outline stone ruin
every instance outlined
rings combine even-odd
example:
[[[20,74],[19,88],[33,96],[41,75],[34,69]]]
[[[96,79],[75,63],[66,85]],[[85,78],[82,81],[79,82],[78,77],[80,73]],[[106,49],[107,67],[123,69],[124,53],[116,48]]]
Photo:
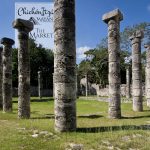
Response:
[[[75,26],[75,0],[69,1],[62,0],[60,1],[56,0],[54,3],[54,41],[55,45],[54,58],[54,72],[53,76],[54,82],[55,110],[55,130],[60,132],[75,131],[76,129],[76,97],[77,89],[76,58]],[[123,19],[123,15],[119,9],[116,9],[103,15],[102,19],[108,26],[108,42],[109,64],[109,108],[108,113],[110,118],[121,118],[121,103],[120,92],[121,94],[120,85],[121,84],[120,77],[120,23]],[[28,44],[29,34],[33,29],[33,24],[29,20],[18,19],[13,22],[13,28],[17,29],[18,31],[19,48],[18,51],[18,74],[19,78],[18,93],[18,118],[30,118],[30,66],[29,51]],[[0,84],[3,85],[3,92],[2,90],[2,86],[0,86],[0,107],[2,110],[2,93],[3,95],[3,111],[6,112],[12,111],[12,70],[11,66],[12,62],[12,46],[15,42],[11,39],[7,38],[3,38],[0,43],[4,45],[0,50],[0,66],[4,65],[0,69],[0,77],[4,81],[0,80]],[[141,31],[137,31],[130,39],[132,44],[132,77],[133,86],[132,84],[133,93],[132,91],[133,101],[133,111],[142,111],[143,109],[142,101],[141,70],[141,39],[143,38],[143,34]],[[147,105],[150,106],[149,83],[149,58],[150,44],[146,44],[145,47],[147,49],[146,82],[147,82],[146,87]],[[38,72],[39,88],[39,97],[42,98],[42,93],[41,72]],[[130,97],[129,82],[129,73],[127,69],[127,97]],[[86,75],[86,95],[88,95],[88,80]],[[1,54],[3,49],[3,55]]]

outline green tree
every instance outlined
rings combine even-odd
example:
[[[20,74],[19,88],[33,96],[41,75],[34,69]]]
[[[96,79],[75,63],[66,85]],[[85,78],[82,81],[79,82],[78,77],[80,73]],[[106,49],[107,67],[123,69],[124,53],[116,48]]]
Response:
[[[47,49],[42,47],[42,45],[37,45],[33,39],[31,39],[29,40],[30,54],[30,63],[31,71],[30,76],[31,74],[31,79],[30,81],[32,86],[37,86],[38,84],[38,80],[37,76],[38,76],[37,72],[40,71],[42,71],[43,80],[43,84],[44,88],[52,88],[53,86],[53,72],[54,58],[52,50]],[[13,49],[13,86],[17,87],[18,85],[18,51],[17,49]]]

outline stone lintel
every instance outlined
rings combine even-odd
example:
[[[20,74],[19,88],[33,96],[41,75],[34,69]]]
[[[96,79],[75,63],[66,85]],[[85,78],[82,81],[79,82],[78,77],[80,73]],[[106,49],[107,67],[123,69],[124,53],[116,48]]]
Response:
[[[1,44],[5,45],[9,44],[7,45],[13,45],[15,43],[14,40],[13,40],[9,38],[4,37],[4,38],[1,39]]]
[[[107,23],[111,20],[119,19],[118,20],[118,21],[122,21],[123,19],[123,15],[119,9],[116,9],[107,13],[102,16],[102,20],[106,23]]]
[[[13,20],[12,26],[13,24],[13,28],[20,29],[24,29],[28,31],[29,32],[33,30],[34,26],[32,22],[31,21],[18,18],[18,20],[17,18],[14,22]]]
[[[137,31],[133,33],[133,35],[128,39],[133,40],[135,38],[140,38],[141,40],[144,36],[144,34],[142,30],[137,30]]]

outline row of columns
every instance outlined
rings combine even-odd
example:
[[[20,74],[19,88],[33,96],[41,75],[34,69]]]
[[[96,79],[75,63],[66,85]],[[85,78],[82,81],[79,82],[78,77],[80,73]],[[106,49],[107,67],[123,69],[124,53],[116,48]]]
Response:
[[[123,20],[123,16],[119,9],[117,9],[105,14],[104,14],[102,18],[104,22],[108,24],[108,43],[109,63],[109,109],[108,113],[110,118],[121,118],[121,114],[120,87],[120,40],[119,33],[120,21]],[[141,69],[142,71],[141,64],[141,41],[143,37],[144,36],[142,31],[137,31],[130,37],[132,48],[132,88],[133,110],[136,111],[143,111],[142,89],[142,82]],[[149,106],[150,104],[150,76],[150,43],[149,45],[145,45],[145,48],[147,48],[147,55],[146,75],[147,77],[146,82],[147,88],[146,86],[147,92],[146,90],[147,96],[147,106]],[[127,81],[126,82],[126,90],[127,98],[130,98],[130,79],[129,68],[127,68],[126,77]]]
[[[55,130],[60,132],[67,131],[76,131],[76,71],[75,30],[75,0],[70,1],[62,0],[61,1],[55,0],[54,3],[54,41],[55,45],[54,58],[54,85],[55,89],[54,93],[55,97]],[[110,118],[121,118],[120,85],[120,38],[119,34],[120,26],[120,21],[123,20],[123,16],[121,12],[117,9],[113,11],[108,13],[103,16],[103,21],[108,24],[108,41],[109,63],[109,115]],[[13,22],[13,27],[18,30],[18,38],[19,42],[18,55],[18,75],[19,79],[18,92],[18,118],[30,118],[30,64],[28,44],[29,33],[33,28],[33,24],[27,20],[18,19]],[[137,53],[140,52],[140,44],[142,36],[138,31],[131,39],[132,43],[132,48],[134,56],[132,69],[134,78],[133,79],[133,88],[137,91],[133,95],[133,104],[135,104],[134,111],[142,110],[141,94],[141,90],[140,83],[141,85],[140,66],[140,55]],[[5,91],[8,86],[11,90],[11,81],[7,78],[11,76],[10,69],[10,65],[6,65],[3,69],[4,79],[4,83],[7,83],[2,87]],[[2,40],[1,43],[4,44],[4,51],[10,49],[14,42],[10,41],[7,44],[6,40]],[[9,57],[8,58],[4,58],[5,62],[11,60]],[[8,56],[12,53],[10,52],[5,54]],[[150,89],[147,85],[148,91]],[[10,103],[8,106],[12,107]],[[149,68],[147,65],[147,69]],[[10,98],[9,96],[7,100]]]
[[[18,49],[18,76],[19,80],[18,91],[18,117],[21,118],[29,118],[30,116],[30,58],[28,44],[29,36],[29,32],[33,29],[33,25],[34,24],[29,21],[21,19],[18,19],[13,22],[13,28],[17,29],[18,31],[19,48]],[[11,112],[12,110],[12,46],[15,42],[11,39],[7,38],[2,38],[1,40],[1,44],[3,44],[3,48],[0,48],[0,61],[1,65],[0,70],[0,106],[2,110],[2,106],[4,112]],[[2,70],[3,67],[3,72]]]
[[[18,117],[21,118],[29,118],[30,116],[30,57],[28,45],[29,36],[29,32],[33,30],[33,25],[30,21],[21,19],[18,19],[13,22],[13,28],[17,29],[18,31],[19,48],[18,49],[18,79],[19,77],[18,84]],[[15,42],[11,39],[7,38],[2,38],[1,41],[1,45],[2,43],[4,48],[0,47],[0,109],[3,109],[4,112],[11,112],[12,110],[12,46]],[[39,97],[42,98],[42,74],[40,70],[38,73],[38,78],[39,88],[38,86],[39,92]]]

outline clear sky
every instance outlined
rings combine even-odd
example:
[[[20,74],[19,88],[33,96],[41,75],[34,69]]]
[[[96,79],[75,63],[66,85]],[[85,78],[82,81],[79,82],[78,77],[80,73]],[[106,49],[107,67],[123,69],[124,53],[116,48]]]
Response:
[[[78,62],[84,57],[83,53],[90,48],[94,48],[98,44],[99,44],[101,39],[107,36],[107,26],[101,19],[103,14],[114,9],[118,8],[122,11],[124,15],[124,19],[121,23],[121,30],[127,26],[130,26],[137,23],[142,22],[150,22],[150,0],[76,0],[76,36],[77,58],[77,62]],[[14,39],[15,35],[14,29],[12,27],[12,21],[14,20],[15,12],[15,2],[51,2],[54,0],[0,0],[0,37],[9,37]]]

